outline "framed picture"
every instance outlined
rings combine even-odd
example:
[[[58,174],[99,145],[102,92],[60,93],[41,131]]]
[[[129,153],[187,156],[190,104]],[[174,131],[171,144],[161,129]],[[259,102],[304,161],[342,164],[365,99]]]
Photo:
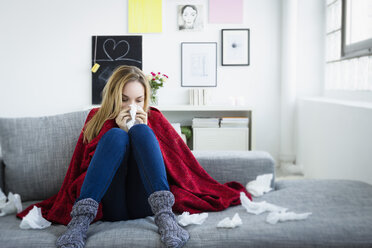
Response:
[[[182,42],[181,45],[181,87],[217,87],[217,42]]]
[[[203,5],[193,5],[190,4],[186,5],[178,5],[178,12],[177,16],[178,20],[178,30],[183,31],[202,31],[204,26],[203,23],[204,19],[203,12]]]
[[[222,66],[248,66],[250,62],[249,59],[249,38],[250,34],[249,29],[221,29],[221,42],[222,54],[221,56]]]

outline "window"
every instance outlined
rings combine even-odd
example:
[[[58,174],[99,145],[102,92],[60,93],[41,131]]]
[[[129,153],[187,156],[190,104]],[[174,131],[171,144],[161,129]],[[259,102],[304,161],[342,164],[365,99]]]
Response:
[[[326,43],[325,94],[326,97],[345,98],[346,94],[353,94],[346,97],[352,99],[361,99],[361,97],[372,100],[372,57],[370,49],[372,45],[372,34],[371,30],[372,24],[371,17],[372,19],[372,0],[327,0],[326,13]],[[369,8],[369,15],[362,17],[365,13]],[[363,1],[365,5],[361,11],[359,4],[363,5]],[[351,14],[342,15],[345,13],[351,12]],[[360,95],[367,94],[367,97]],[[367,18],[370,21],[366,22]]]
[[[355,1],[349,0],[343,0],[342,5],[342,57],[344,58],[360,56],[372,54],[372,0],[359,0]]]

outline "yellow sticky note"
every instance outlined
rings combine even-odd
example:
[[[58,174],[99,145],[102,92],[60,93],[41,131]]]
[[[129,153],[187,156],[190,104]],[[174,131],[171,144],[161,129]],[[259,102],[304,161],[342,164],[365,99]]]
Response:
[[[128,0],[128,33],[162,33],[162,0]]]
[[[93,73],[97,72],[98,68],[99,70],[100,65],[97,63],[95,63],[91,70]]]

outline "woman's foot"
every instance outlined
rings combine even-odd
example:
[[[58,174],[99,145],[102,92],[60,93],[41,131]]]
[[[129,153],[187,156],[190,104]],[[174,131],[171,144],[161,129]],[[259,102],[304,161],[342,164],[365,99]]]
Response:
[[[67,226],[68,230],[62,235],[57,239],[56,244],[58,248],[84,248],[87,236],[86,235],[90,224],[94,219],[97,213],[99,203],[94,200],[90,198],[86,198],[88,199],[83,199],[75,203],[72,209],[71,214],[72,219]]]
[[[161,236],[161,241],[168,247],[176,248],[181,247],[185,245],[189,238],[189,233],[184,229],[178,225],[175,215],[172,211],[172,207],[174,203],[174,198],[173,194],[169,191],[158,191],[153,193],[152,193],[148,199],[150,205],[155,216],[155,222],[158,227],[159,232]]]

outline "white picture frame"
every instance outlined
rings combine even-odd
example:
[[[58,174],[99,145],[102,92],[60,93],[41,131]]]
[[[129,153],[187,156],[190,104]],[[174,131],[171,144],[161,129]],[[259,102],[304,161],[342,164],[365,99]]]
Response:
[[[188,4],[184,5],[178,5],[177,8],[177,20],[178,30],[183,32],[198,31],[202,31],[204,28],[204,6],[202,5],[197,5]]]
[[[217,42],[181,42],[181,87],[217,87]]]

